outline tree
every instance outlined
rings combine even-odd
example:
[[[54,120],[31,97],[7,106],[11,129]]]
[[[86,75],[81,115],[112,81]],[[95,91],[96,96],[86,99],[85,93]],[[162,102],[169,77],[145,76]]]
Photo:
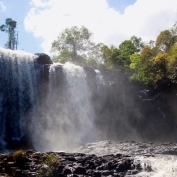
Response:
[[[104,64],[107,70],[108,69],[113,69],[117,68],[117,58],[119,55],[119,49],[116,48],[116,47],[112,45],[109,47],[105,45],[103,45],[101,49],[102,54],[102,58],[104,62]]]
[[[91,38],[92,34],[90,33],[88,29],[83,26],[80,28],[76,27],[78,26],[74,26],[70,28],[66,28],[63,32],[59,34],[58,38],[52,43],[51,51],[53,52],[57,52],[57,59],[59,62],[63,62],[70,61],[76,64],[81,64],[81,62],[85,63],[87,61],[83,61],[86,59],[87,53],[94,45],[94,44],[95,43],[91,42]]]
[[[16,23],[18,23],[10,18],[7,18],[5,22],[5,24],[1,25],[0,28],[1,31],[4,32],[8,33],[8,41],[5,45],[8,49],[12,49],[13,50],[17,49],[17,45],[18,41],[16,35],[16,30],[15,32],[16,27]]]
[[[145,60],[143,61],[142,55],[138,53],[135,53],[131,55],[130,58],[131,61],[130,68],[133,72],[133,73],[130,77],[131,80],[137,80],[144,83],[145,84],[151,83],[150,82],[154,79],[151,76],[151,61],[148,61],[148,62]]]
[[[140,51],[142,46],[141,43],[141,38],[137,38],[136,36],[133,36],[129,39],[131,40],[126,40],[122,42],[119,46],[119,51],[120,55],[119,56],[119,60],[122,60],[122,63],[124,67],[129,66],[130,62],[130,56],[135,53]]]
[[[159,79],[167,78],[168,74],[167,65],[168,61],[168,57],[166,56],[169,56],[165,53],[161,53],[159,54],[158,54],[154,57],[152,61],[153,63],[153,67],[154,81],[161,80]]]
[[[159,52],[161,53],[165,53],[169,51],[170,47],[174,44],[175,40],[174,41],[174,36],[170,30],[166,30],[162,31],[159,35],[156,40],[156,47],[157,47]]]

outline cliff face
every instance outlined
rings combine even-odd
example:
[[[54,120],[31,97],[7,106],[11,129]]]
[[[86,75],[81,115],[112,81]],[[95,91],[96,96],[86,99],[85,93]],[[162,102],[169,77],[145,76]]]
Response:
[[[74,65],[53,64],[49,56],[42,54],[38,54],[34,55],[3,50],[0,50],[0,87],[0,122],[1,126],[0,135],[1,148],[7,147],[13,149],[34,147],[32,144],[38,144],[38,148],[46,146],[50,149],[50,144],[53,146],[57,144],[56,148],[66,148],[71,144],[77,146],[83,143],[99,140],[109,139],[118,140],[132,139],[146,141],[159,141],[157,142],[176,141],[177,132],[176,127],[177,122],[176,115],[177,113],[176,108],[177,100],[176,96],[177,88],[176,84],[167,79],[160,81],[152,88],[147,88],[137,83],[132,83],[119,70],[115,71],[99,71],[86,67],[82,68]]]
[[[160,81],[153,86],[149,87],[144,86],[139,83],[131,82],[119,71],[115,71],[111,72],[108,72],[104,74],[105,79],[109,85],[106,93],[109,98],[105,100],[103,108],[109,110],[105,111],[108,114],[104,116],[107,121],[109,126],[109,120],[113,122],[110,124],[109,133],[113,132],[112,133],[111,137],[123,139],[135,139],[143,141],[150,141],[159,142],[172,141],[176,141],[176,114],[177,112],[175,106],[177,102],[177,85],[169,79],[164,79]]]

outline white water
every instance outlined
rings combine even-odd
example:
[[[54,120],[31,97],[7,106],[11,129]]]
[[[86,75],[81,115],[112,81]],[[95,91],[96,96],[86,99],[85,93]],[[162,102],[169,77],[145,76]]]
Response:
[[[110,141],[97,141],[99,142],[90,143],[80,147],[74,150],[73,152],[77,152],[91,154],[95,154],[99,156],[110,154],[118,154],[118,153],[132,156],[135,160],[136,162],[140,162],[142,168],[141,172],[135,175],[131,175],[131,176],[142,177],[176,177],[177,175],[177,155],[170,155],[168,154],[173,153],[177,154],[177,144],[159,144],[147,143],[133,142],[135,141],[130,142],[126,141],[122,142]]]
[[[139,156],[135,157],[135,160],[141,162],[143,168],[142,172],[136,175],[138,177],[144,176],[149,177],[176,177],[177,175],[177,156],[171,155],[154,155],[153,157]],[[148,171],[148,167],[151,167],[152,171]]]
[[[99,70],[95,70],[96,74],[97,83],[96,81],[97,85],[97,90],[99,94],[102,88],[105,84],[105,82],[102,75],[101,74]]]
[[[94,112],[94,108],[91,103],[91,94],[86,80],[86,76],[82,67],[74,65],[70,63],[66,63],[63,68],[64,69],[64,73],[66,77],[67,83],[67,97],[68,107],[70,112],[71,113],[67,116],[71,118],[67,121],[70,122],[70,129],[73,139],[73,134],[78,142],[80,141],[85,144],[87,142],[91,142],[94,140],[95,134],[94,121],[95,117]]]
[[[0,133],[0,140],[1,142],[6,133],[6,135],[11,134],[13,139],[17,139],[23,137],[26,127],[29,117],[31,120],[34,115],[34,109],[33,105],[35,104],[35,97],[36,93],[35,92],[36,83],[36,78],[34,66],[34,60],[37,56],[25,52],[17,51],[7,50],[0,48],[0,77],[1,81],[0,94]],[[7,125],[9,126],[8,130],[6,130]],[[10,107],[8,111],[7,109],[8,105]],[[9,131],[10,129],[11,133]]]
[[[85,74],[83,68],[69,63],[63,65],[56,63],[50,66],[49,77],[48,93],[47,94],[46,105],[45,116],[39,119],[37,125],[35,134],[40,136],[36,138],[34,137],[35,144],[38,149],[47,150],[62,150],[70,149],[79,145],[89,142],[93,141],[95,136],[94,119],[94,110],[91,104],[91,97]]]
[[[58,150],[72,148],[81,144],[94,141],[97,136],[94,125],[94,112],[93,106],[91,103],[91,97],[88,85],[87,84],[83,68],[68,63],[61,67],[64,73],[65,79],[62,83],[66,83],[61,87],[60,68],[60,64],[53,64],[50,68],[48,90],[45,102],[45,109],[42,110],[45,116],[41,117],[36,117],[37,92],[36,90],[37,80],[35,71],[34,60],[37,56],[23,52],[17,51],[5,50],[0,48],[0,77],[1,81],[0,94],[0,142],[6,134],[13,135],[13,139],[20,139],[24,134],[27,128],[33,135],[34,141],[36,146],[42,149],[47,148],[47,150]],[[75,152],[92,153],[99,155],[120,153],[132,155],[136,161],[140,161],[143,169],[140,173],[134,176],[161,177],[177,177],[177,155],[163,155],[163,152],[177,152],[177,145],[160,145],[148,143],[122,142],[101,141],[103,142],[90,143],[75,150]],[[100,89],[100,84],[104,83],[98,71],[96,71],[98,83],[97,88]],[[153,171],[147,171],[147,166],[149,166]],[[7,111],[6,110],[8,105],[12,106]],[[12,132],[7,132],[6,126]],[[28,124],[29,120],[32,124]]]

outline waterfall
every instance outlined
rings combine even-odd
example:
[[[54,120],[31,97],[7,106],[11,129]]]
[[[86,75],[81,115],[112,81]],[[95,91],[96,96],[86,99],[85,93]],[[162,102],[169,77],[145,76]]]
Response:
[[[49,71],[49,76],[48,91],[45,102],[45,108],[41,109],[47,113],[36,122],[37,128],[35,128],[35,133],[39,137],[34,136],[35,143],[39,149],[47,150],[56,150],[61,149],[65,150],[70,148],[75,147],[84,143],[93,141],[95,136],[94,131],[94,110],[91,104],[91,94],[88,87],[85,74],[83,68],[69,63],[63,65],[56,63],[51,65]]]
[[[95,70],[96,74],[96,78],[97,82],[96,81],[97,85],[97,90],[99,95],[100,93],[103,88],[104,85],[105,87],[105,82],[102,75],[101,74],[99,70]]]
[[[0,148],[4,147],[5,142],[14,141],[20,141],[24,136],[30,138],[35,148],[43,150],[58,150],[71,148],[89,142],[94,141],[96,136],[95,127],[95,117],[94,108],[91,101],[92,97],[86,74],[83,68],[69,63],[64,65],[57,63],[49,65],[42,64],[38,64],[37,55],[35,55],[24,52],[8,50],[0,48],[0,128]]]
[[[37,56],[23,52],[7,50],[0,48],[0,128],[1,126],[0,133],[0,143],[5,138],[11,137],[13,139],[19,139],[23,137],[25,133],[28,129],[28,120],[33,118],[35,113],[36,93],[35,88],[37,83],[34,62],[34,60]]]
[[[94,140],[94,121],[95,117],[94,113],[94,109],[91,103],[91,94],[86,80],[86,76],[82,67],[77,66],[70,63],[66,63],[63,68],[64,68],[64,73],[66,77],[67,83],[67,96],[66,94],[67,99],[69,112],[68,117],[70,117],[69,119],[72,124],[70,126],[70,133],[75,136],[77,141],[81,141],[83,143],[90,142]]]

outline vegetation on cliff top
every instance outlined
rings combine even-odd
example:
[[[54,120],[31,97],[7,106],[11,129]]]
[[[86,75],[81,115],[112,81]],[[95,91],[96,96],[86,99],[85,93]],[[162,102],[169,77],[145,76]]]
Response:
[[[92,40],[92,33],[84,26],[80,28],[74,26],[70,28],[66,28],[58,37],[52,44],[51,51],[55,53],[54,61],[64,63],[68,61],[81,66],[88,66],[96,69],[103,68],[110,70],[119,69],[123,71],[128,76],[130,80],[135,80],[145,84],[150,84],[162,79],[167,78],[175,80],[177,72],[177,21],[172,28],[167,30],[161,31],[157,37],[155,41],[143,42],[141,38],[133,36],[129,39],[124,41],[117,47],[104,45],[103,43],[95,44]]]

